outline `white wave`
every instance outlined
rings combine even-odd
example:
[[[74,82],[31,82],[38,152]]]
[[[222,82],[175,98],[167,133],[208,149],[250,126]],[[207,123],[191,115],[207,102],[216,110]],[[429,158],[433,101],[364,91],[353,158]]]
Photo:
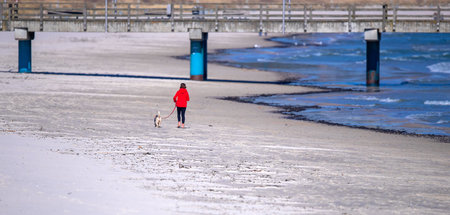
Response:
[[[432,58],[433,56],[429,54],[426,54],[422,55],[412,55],[412,58],[420,59],[423,58]]]
[[[419,114],[412,114],[405,117],[405,118],[410,119],[420,120],[421,119],[431,117],[438,117],[442,116],[442,113],[440,112],[425,112],[427,113]]]
[[[387,103],[399,102],[401,100],[397,99],[392,99],[388,97],[389,98],[381,99],[379,101]]]
[[[340,55],[347,56],[361,56],[361,54],[357,52],[353,53],[348,53],[344,54],[340,53],[333,53],[333,55],[342,56]]]
[[[410,61],[410,59],[406,57],[385,57],[381,59],[385,60],[400,61]]]
[[[370,96],[357,96],[355,97],[345,97],[345,99],[354,100],[367,100],[369,101],[376,100],[376,97]]]
[[[447,100],[443,101],[430,101],[428,100],[423,103],[426,105],[437,105],[448,106],[450,105],[450,101]]]
[[[323,44],[323,42],[321,41],[317,42],[313,42],[314,45],[322,46]]]
[[[257,61],[260,62],[273,62],[275,61],[269,60],[271,59],[258,58]]]
[[[442,73],[450,73],[450,62],[442,62],[435,64],[427,66],[427,67],[431,72]]]
[[[347,97],[344,99],[356,100],[360,100],[373,101],[377,101],[387,103],[399,102],[401,100],[399,99],[394,99],[387,97],[389,98],[378,98],[374,96],[358,96],[354,97]]]
[[[424,54],[420,55],[412,55],[408,57],[409,56],[405,56],[389,57],[385,57],[381,58],[384,60],[399,61],[410,61],[418,59],[420,60],[423,59],[429,59],[435,57],[435,55],[427,54]]]
[[[308,54],[298,54],[294,55],[288,58],[290,59],[305,58],[310,57],[310,55]]]
[[[440,124],[444,124],[450,122],[446,120],[440,120],[435,123]]]

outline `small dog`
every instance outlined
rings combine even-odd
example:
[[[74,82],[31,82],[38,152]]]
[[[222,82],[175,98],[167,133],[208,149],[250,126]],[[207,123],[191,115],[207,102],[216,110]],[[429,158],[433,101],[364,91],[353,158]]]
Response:
[[[161,116],[160,112],[159,110],[157,115],[155,115],[154,119],[154,123],[155,127],[156,127],[160,128],[162,119]]]

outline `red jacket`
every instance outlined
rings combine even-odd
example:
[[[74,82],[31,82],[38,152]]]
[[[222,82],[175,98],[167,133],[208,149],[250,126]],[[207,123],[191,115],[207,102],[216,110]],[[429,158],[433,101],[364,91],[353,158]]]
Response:
[[[173,101],[176,102],[176,106],[179,107],[187,107],[187,101],[189,101],[189,96],[188,91],[184,88],[180,88],[177,92],[173,98]]]

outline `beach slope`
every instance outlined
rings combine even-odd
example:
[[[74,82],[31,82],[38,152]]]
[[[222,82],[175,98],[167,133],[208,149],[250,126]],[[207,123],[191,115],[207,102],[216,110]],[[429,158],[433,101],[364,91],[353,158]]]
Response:
[[[188,34],[65,34],[38,33],[33,44],[33,70],[60,73],[83,73],[79,75],[63,75],[23,74],[0,72],[0,126],[4,135],[0,136],[1,154],[18,154],[9,158],[20,163],[22,158],[32,169],[33,158],[27,154],[39,149],[73,165],[79,159],[106,168],[105,160],[115,169],[130,173],[125,177],[118,177],[118,183],[126,183],[119,190],[131,185],[136,188],[137,196],[149,194],[164,200],[162,209],[178,214],[272,214],[276,213],[289,214],[317,213],[322,214],[446,214],[450,209],[450,145],[430,138],[400,135],[286,119],[273,107],[227,101],[222,97],[286,93],[303,93],[319,90],[289,85],[251,83],[247,81],[276,82],[290,77],[284,74],[226,67],[219,65],[209,65],[209,74],[212,79],[228,79],[248,82],[233,82],[174,80],[151,78],[132,78],[103,76],[97,74],[121,74],[181,78],[189,77],[189,62],[173,57],[189,54]],[[162,121],[162,128],[155,128],[151,123],[158,110],[166,117],[173,107],[172,98],[181,82],[185,82],[191,97],[188,107],[186,129],[177,129],[175,116]],[[211,34],[208,45],[211,53],[219,49],[276,45],[253,34]],[[1,33],[0,71],[16,70],[17,61],[17,43],[10,34]],[[7,203],[23,198],[24,192],[2,192],[9,190],[3,182],[0,187],[0,212],[5,211],[9,214],[21,214],[22,208]],[[33,146],[27,145],[13,146],[8,135],[20,136],[37,140]],[[149,214],[154,207],[145,208],[131,202],[127,207],[134,208],[137,214]],[[6,162],[1,168],[2,178],[13,176]],[[32,195],[27,204],[40,205],[39,195]],[[6,183],[8,187],[20,187],[25,181],[17,180]],[[105,201],[86,197],[82,201],[103,205]],[[26,181],[33,181],[41,176],[37,174],[25,175]],[[57,141],[51,151],[42,141]],[[45,204],[36,209],[37,213],[49,211]],[[99,171],[96,175],[105,176],[111,173]],[[61,214],[65,208],[61,208],[53,214]],[[17,169],[18,173],[26,171],[26,167]],[[56,177],[47,180],[57,181],[62,178]]]

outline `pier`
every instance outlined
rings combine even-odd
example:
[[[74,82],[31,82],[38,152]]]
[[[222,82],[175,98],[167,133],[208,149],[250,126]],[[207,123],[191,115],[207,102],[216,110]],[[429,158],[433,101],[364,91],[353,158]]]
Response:
[[[190,32],[191,48],[191,78],[197,80],[207,80],[207,43],[208,33],[219,32],[236,32],[257,33],[261,35],[269,33],[331,33],[364,32],[369,29],[375,29],[379,32],[450,32],[450,5],[421,6],[385,5],[344,5],[268,4],[216,4],[212,3],[198,4],[175,4],[115,3],[111,1],[106,5],[87,3],[43,3],[34,1],[17,3],[13,2],[0,3],[0,31],[22,31],[16,33],[16,38],[21,45],[19,50],[27,50],[26,54],[19,53],[26,59],[19,59],[20,65],[19,71],[31,72],[31,41],[34,36],[33,32],[185,32]],[[367,70],[368,83],[378,83],[379,70],[375,72]],[[369,80],[369,76],[375,79]]]
[[[1,23],[1,31],[12,31],[16,28],[27,28],[31,31],[38,32],[176,32],[187,32],[189,28],[200,28],[205,32],[236,32],[275,33],[284,31],[288,33],[341,32],[362,32],[368,28],[378,28],[382,32],[450,32],[450,5],[420,6],[384,5],[370,5],[366,6],[358,5],[315,5],[293,4],[287,5],[283,8],[283,4],[166,4],[148,4],[114,3],[110,0],[108,6],[88,3],[42,3],[33,1],[20,3],[0,3]]]

